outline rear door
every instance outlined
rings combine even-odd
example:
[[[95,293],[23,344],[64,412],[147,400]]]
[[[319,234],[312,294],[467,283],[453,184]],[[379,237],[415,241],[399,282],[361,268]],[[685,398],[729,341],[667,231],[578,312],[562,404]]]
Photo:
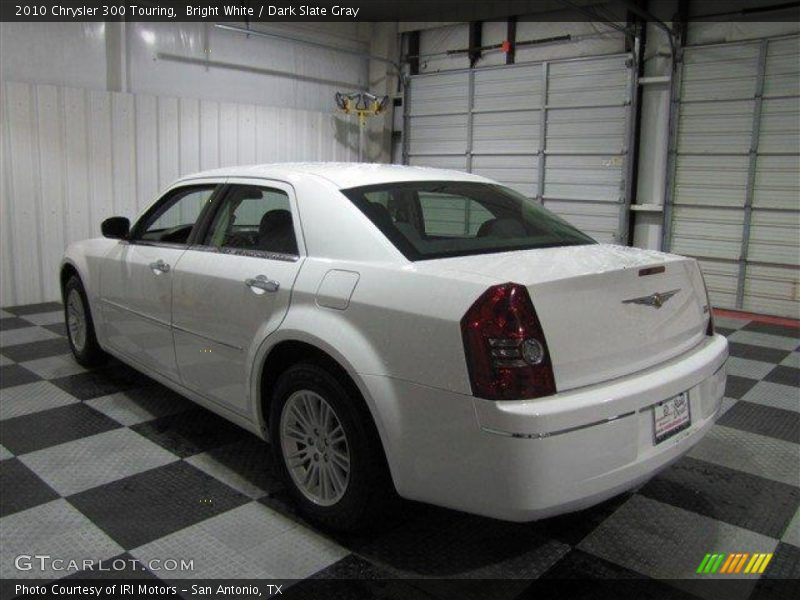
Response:
[[[279,326],[288,309],[291,291],[302,262],[301,243],[293,190],[288,184],[262,180],[232,179],[217,205],[209,226],[197,243],[182,256],[174,272],[173,305],[173,325],[177,362],[183,384],[234,411],[244,414],[248,413],[250,375],[256,351],[265,337]]]
[[[140,218],[133,228],[128,240],[121,241],[102,262],[101,293],[104,327],[108,344],[141,364],[178,381],[178,375],[170,326],[173,278],[173,270],[195,235],[200,217],[208,208],[218,183],[179,186],[170,190]]]

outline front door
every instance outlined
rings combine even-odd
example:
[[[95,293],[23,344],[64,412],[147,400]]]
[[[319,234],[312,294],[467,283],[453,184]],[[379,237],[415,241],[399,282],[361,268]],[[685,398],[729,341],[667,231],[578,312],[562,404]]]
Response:
[[[103,261],[101,277],[101,300],[105,338],[110,346],[141,364],[177,381],[179,380],[171,328],[171,309],[174,268],[188,247],[193,230],[217,186],[212,184],[177,187],[171,190],[146,213],[133,228],[128,240],[121,241]]]
[[[279,326],[288,308],[292,288],[302,262],[293,192],[290,186],[277,182],[239,180],[230,181],[224,196],[217,204],[213,219],[204,237],[182,255],[174,271],[173,304],[173,327],[177,362],[183,384],[230,409],[245,415],[250,414],[249,381],[256,351],[265,337]]]

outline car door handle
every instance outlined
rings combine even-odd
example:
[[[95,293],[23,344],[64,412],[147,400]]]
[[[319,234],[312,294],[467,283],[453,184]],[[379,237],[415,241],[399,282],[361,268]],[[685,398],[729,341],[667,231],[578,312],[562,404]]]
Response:
[[[160,259],[157,261],[149,264],[149,268],[156,274],[166,273],[170,271],[170,265],[164,262],[164,261]]]
[[[279,282],[269,279],[263,275],[259,275],[254,278],[249,278],[245,280],[244,284],[254,290],[256,289],[268,292],[277,292],[280,286]]]

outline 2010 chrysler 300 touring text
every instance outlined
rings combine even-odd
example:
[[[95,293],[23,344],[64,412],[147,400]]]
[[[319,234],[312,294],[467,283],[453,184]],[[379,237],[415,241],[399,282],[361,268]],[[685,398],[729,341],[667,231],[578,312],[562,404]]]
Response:
[[[695,260],[653,251],[600,244],[534,202],[489,179],[453,171],[384,165],[288,164],[223,169],[182,178],[134,222],[115,216],[102,223],[103,237],[70,245],[62,263],[61,279],[70,343],[77,362],[92,366],[110,354],[272,443],[279,471],[303,513],[323,524],[343,530],[371,523],[394,495],[506,520],[531,520],[582,508],[631,488],[683,454],[705,434],[718,414],[725,384],[726,340],[714,333],[711,310],[701,273]]]

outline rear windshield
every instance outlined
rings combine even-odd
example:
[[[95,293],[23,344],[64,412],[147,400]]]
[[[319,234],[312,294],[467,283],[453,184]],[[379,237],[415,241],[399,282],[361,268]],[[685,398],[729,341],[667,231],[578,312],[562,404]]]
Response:
[[[409,260],[417,260],[549,247],[594,244],[594,240],[554,214],[518,193],[500,185],[476,182],[446,181],[424,181],[420,182],[387,183],[341,190],[382,232]]]

